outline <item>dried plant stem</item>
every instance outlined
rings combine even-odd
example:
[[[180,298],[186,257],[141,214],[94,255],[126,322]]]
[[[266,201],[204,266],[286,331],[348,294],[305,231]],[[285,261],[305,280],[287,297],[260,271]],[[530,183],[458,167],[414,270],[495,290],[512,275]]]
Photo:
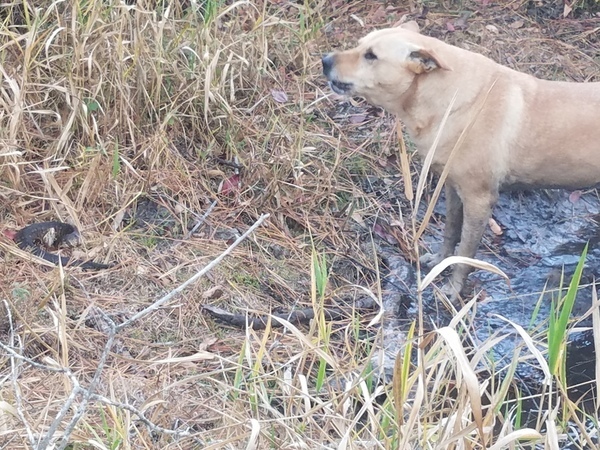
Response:
[[[13,386],[15,397],[16,406],[16,411],[26,431],[29,442],[33,447],[35,442],[33,433],[29,424],[23,412],[22,405],[23,401],[22,400],[21,391],[17,382],[19,373],[20,363],[18,358],[11,358],[11,379]],[[5,299],[3,303],[7,313],[7,318],[10,330],[9,349],[10,353],[15,346],[15,336],[12,315],[8,303]],[[0,343],[3,349],[7,350],[4,345]],[[22,346],[20,346],[21,352],[22,350]]]

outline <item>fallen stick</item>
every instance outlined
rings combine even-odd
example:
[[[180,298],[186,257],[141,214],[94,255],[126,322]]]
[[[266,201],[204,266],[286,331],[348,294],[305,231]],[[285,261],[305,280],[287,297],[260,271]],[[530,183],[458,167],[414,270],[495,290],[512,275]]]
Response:
[[[257,317],[250,317],[246,314],[235,314],[218,307],[208,305],[204,305],[203,309],[213,317],[226,324],[241,328],[251,328],[255,330],[260,330],[265,329],[270,316],[273,327],[281,327],[284,325],[276,319],[281,318],[291,323],[300,324],[310,322],[315,316],[315,312],[313,308],[304,308],[285,313],[280,313],[268,314]],[[326,319],[330,321],[340,319],[347,316],[353,310],[357,310],[362,311],[375,309],[378,305],[372,298],[366,298],[357,301],[347,307],[338,307],[324,308],[323,313]]]

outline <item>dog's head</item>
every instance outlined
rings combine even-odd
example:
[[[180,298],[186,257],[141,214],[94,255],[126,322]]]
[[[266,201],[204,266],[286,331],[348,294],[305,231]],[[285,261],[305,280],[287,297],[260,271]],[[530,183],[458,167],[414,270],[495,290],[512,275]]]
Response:
[[[333,91],[339,94],[363,96],[369,103],[386,108],[395,102],[411,85],[415,77],[436,70],[451,70],[432,50],[423,44],[424,40],[415,21],[409,22],[396,27],[372,32],[360,40],[358,46],[350,50],[331,53],[322,58],[323,72],[327,78]]]

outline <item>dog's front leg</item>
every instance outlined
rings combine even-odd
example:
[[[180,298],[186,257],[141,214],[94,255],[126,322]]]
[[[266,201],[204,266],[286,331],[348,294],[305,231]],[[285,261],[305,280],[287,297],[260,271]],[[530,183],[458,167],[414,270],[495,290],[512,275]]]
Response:
[[[472,258],[474,257],[485,230],[491,214],[493,206],[497,199],[497,194],[489,191],[471,191],[462,195],[463,207],[463,212],[464,216],[460,243],[457,250],[457,255]],[[459,294],[463,287],[469,273],[473,270],[471,266],[464,264],[458,264],[454,266],[451,278],[447,285],[442,289],[446,294],[450,294],[454,298]]]
[[[440,250],[434,254],[427,253],[420,258],[420,262],[427,267],[433,267],[447,257],[454,255],[455,248],[461,238],[461,232],[463,224],[463,203],[454,185],[448,180],[445,185],[446,203],[446,215],[443,244]]]

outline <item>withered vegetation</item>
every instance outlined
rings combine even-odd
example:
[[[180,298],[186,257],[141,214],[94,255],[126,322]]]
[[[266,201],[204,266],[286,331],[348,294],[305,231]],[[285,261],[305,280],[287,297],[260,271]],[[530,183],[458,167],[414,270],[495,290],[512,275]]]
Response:
[[[482,423],[473,404],[474,386],[454,391],[454,378],[469,377],[451,337],[442,336],[425,364],[406,369],[402,393],[393,403],[392,386],[380,384],[370,371],[382,339],[377,312],[327,322],[319,312],[310,325],[253,331],[222,326],[203,311],[203,304],[253,314],[348,305],[363,297],[381,299],[381,262],[376,250],[382,238],[399,247],[409,260],[416,257],[399,158],[395,119],[359,101],[333,97],[320,74],[320,54],[352,43],[369,29],[393,24],[406,15],[420,20],[428,34],[459,42],[515,68],[539,75],[582,81],[598,79],[598,22],[590,5],[582,3],[565,19],[538,26],[535,16],[526,14],[526,2],[452,2],[433,6],[421,1],[392,3],[348,1],[98,0],[60,1],[8,1],[0,6],[0,257],[0,341],[7,346],[0,354],[0,443],[3,448],[50,448],[67,429],[70,448],[307,448],[445,448],[445,441],[473,449],[511,434],[512,421],[500,422],[493,410]],[[71,223],[82,232],[84,244],[71,252],[78,258],[113,264],[110,269],[97,271],[52,267],[31,259],[12,242],[13,231],[31,223],[53,220]],[[214,269],[167,304],[118,332],[96,383],[93,379],[106,346],[111,320],[120,324],[179,286],[212,261],[264,214],[271,216]],[[418,375],[428,369],[427,404],[411,403]],[[96,395],[81,411],[82,393],[68,403],[76,383],[95,386]],[[53,420],[67,403],[71,406],[53,430]],[[471,16],[460,15],[463,10],[479,11]],[[409,170],[416,178],[418,161]]]

